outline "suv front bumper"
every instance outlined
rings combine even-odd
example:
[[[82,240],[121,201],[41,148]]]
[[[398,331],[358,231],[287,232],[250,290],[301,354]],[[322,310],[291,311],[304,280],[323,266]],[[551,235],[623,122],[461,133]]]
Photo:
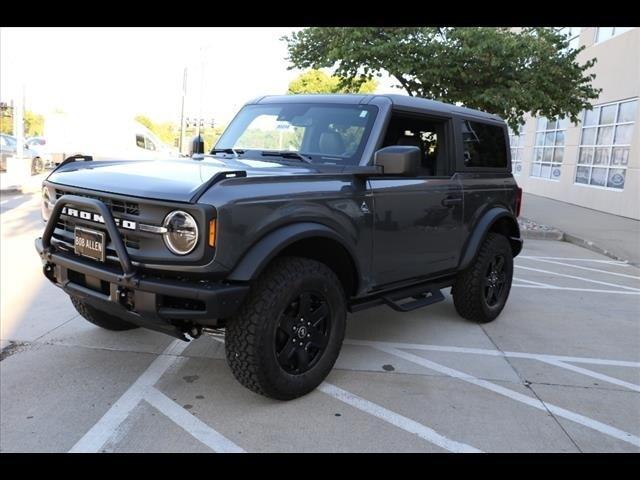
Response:
[[[49,280],[70,295],[76,296],[95,308],[145,328],[159,331],[183,339],[190,326],[220,326],[219,320],[232,316],[238,310],[249,290],[249,285],[193,280],[189,281],[166,278],[136,271],[131,262],[110,212],[103,203],[98,200],[66,195],[57,200],[42,237],[35,240],[35,246],[42,260],[44,273]],[[98,262],[62,252],[51,243],[53,232],[62,207],[69,203],[95,210],[103,216],[109,236],[117,251],[122,270]]]

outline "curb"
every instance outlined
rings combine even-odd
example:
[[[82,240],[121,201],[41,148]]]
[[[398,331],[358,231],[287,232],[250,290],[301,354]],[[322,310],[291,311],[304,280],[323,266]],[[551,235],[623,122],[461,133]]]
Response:
[[[533,230],[522,230],[521,233],[523,238],[527,239],[544,240],[548,240],[563,241],[564,237],[564,233],[556,229],[543,231]]]
[[[562,241],[576,245],[606,256],[614,260],[627,263],[627,264],[635,266],[640,266],[640,264],[635,263],[628,260],[619,256],[612,252],[593,243],[592,241],[580,238],[570,234],[563,233]]]
[[[614,260],[627,263],[627,264],[640,267],[640,264],[631,261],[625,258],[619,256],[611,251],[597,245],[592,241],[585,239],[566,233],[555,228],[552,227],[548,230],[521,230],[522,237],[525,239],[541,240],[564,241],[606,256]]]

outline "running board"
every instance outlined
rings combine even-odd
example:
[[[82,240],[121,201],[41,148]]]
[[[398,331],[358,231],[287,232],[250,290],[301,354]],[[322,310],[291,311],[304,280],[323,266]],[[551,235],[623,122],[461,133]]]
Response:
[[[444,296],[441,292],[441,289],[450,287],[454,281],[453,277],[442,277],[435,281],[423,282],[390,290],[375,292],[365,297],[351,299],[348,305],[349,312],[354,313],[366,309],[381,305],[386,305],[395,310],[401,312],[407,312],[430,305],[437,302],[444,300]],[[398,303],[405,299],[411,300],[403,303]]]
[[[382,299],[386,305],[395,310],[401,312],[409,312],[438,302],[444,300],[444,296],[439,289],[432,289],[430,290],[416,295],[412,295],[413,301],[402,303],[398,303],[398,301],[408,297],[404,296],[400,297],[396,296],[383,296]]]

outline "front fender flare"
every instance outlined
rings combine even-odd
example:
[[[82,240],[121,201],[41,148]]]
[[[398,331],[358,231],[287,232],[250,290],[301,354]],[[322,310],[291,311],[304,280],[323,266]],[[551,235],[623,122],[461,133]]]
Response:
[[[311,222],[300,222],[281,227],[265,235],[246,252],[227,277],[228,280],[246,282],[256,278],[269,263],[274,258],[283,250],[297,241],[307,238],[322,237],[336,241],[348,252],[352,259],[358,274],[360,270],[354,250],[344,240],[336,231],[322,224]]]
[[[482,244],[494,224],[502,219],[506,219],[508,239],[512,247],[513,257],[517,256],[521,251],[523,242],[517,220],[511,211],[503,207],[494,207],[485,212],[475,225],[464,250],[458,269],[463,270],[469,267],[476,256]]]

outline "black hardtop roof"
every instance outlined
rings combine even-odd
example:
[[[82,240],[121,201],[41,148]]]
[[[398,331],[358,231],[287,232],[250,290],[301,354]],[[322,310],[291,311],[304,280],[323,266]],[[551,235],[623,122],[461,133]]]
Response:
[[[273,95],[260,97],[248,102],[249,104],[282,103],[327,103],[350,104],[366,104],[370,103],[372,99],[378,97],[388,99],[394,106],[428,110],[432,112],[436,112],[446,114],[457,114],[473,116],[477,118],[501,122],[504,123],[503,119],[499,116],[481,111],[446,103],[423,98],[397,94],[298,94],[296,95]]]

